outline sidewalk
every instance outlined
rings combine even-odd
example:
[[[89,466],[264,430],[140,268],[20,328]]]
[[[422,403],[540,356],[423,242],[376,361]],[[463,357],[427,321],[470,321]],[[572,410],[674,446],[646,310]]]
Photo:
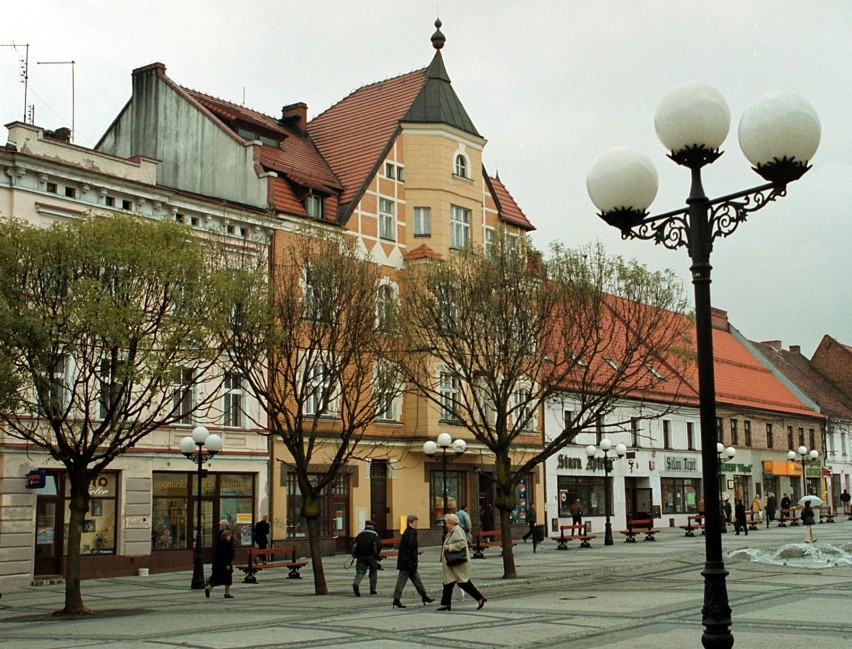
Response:
[[[285,569],[258,573],[258,584],[245,584],[235,576],[234,599],[225,601],[221,587],[207,601],[202,591],[190,591],[191,572],[84,581],[83,600],[96,614],[83,619],[50,619],[49,614],[63,605],[63,585],[40,586],[5,592],[0,600],[0,644],[5,649],[58,649],[84,647],[91,649],[140,649],[262,647],[431,648],[446,647],[549,647],[565,649],[656,649],[672,647],[701,647],[704,537],[686,538],[678,528],[664,528],[655,542],[624,543],[617,531],[614,546],[604,547],[601,533],[588,550],[569,544],[569,551],[556,551],[554,542],[546,540],[533,555],[531,543],[515,547],[519,579],[503,580],[499,552],[490,549],[487,560],[473,560],[473,580],[489,600],[479,612],[470,598],[454,603],[452,613],[435,612],[437,603],[424,607],[410,582],[403,596],[404,610],[390,608],[396,574],[394,558],[379,575],[379,595],[354,598],[351,587],[354,570],[345,568],[349,557],[337,556],[323,559],[330,596],[314,596],[310,565],[303,570],[303,580],[287,580]],[[726,559],[735,646],[753,649],[852,646],[852,567],[812,569],[759,564],[739,558]],[[730,532],[722,538],[726,553],[740,548],[773,549],[802,540],[803,528],[773,528],[738,537]],[[852,523],[838,516],[838,523],[816,525],[817,548],[833,545],[852,551]],[[438,548],[423,548],[420,573],[432,597],[440,596]]]

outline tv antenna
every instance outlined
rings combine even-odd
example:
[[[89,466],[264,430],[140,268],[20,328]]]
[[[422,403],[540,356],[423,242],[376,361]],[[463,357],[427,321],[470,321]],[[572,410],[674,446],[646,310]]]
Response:
[[[26,124],[27,118],[28,81],[29,51],[29,44],[24,44],[20,46],[24,48],[24,56],[20,60],[20,73],[21,81],[24,85],[24,97],[23,120]],[[16,52],[19,46],[13,42],[9,44],[0,44],[0,47],[12,47]]]

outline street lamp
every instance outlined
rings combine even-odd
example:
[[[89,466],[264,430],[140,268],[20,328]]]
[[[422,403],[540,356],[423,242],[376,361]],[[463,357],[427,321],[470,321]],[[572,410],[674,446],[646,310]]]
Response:
[[[610,519],[611,515],[610,492],[610,473],[612,470],[612,462],[616,459],[622,459],[626,454],[626,448],[624,444],[620,443],[615,446],[614,452],[617,457],[610,457],[610,453],[612,449],[612,445],[609,439],[602,439],[597,446],[592,445],[586,446],[586,453],[589,458],[594,458],[599,448],[603,453],[603,464],[605,475],[604,495],[605,499],[605,545],[613,545],[612,529]]]
[[[809,450],[804,446],[800,446],[796,451],[792,450],[787,452],[787,458],[791,461],[796,461],[798,455],[802,468],[802,488],[801,497],[807,496],[805,466],[807,459],[816,460],[819,456],[819,452],[816,450]]]
[[[736,453],[736,449],[734,447],[730,446],[726,448],[721,442],[717,442],[716,447],[716,451],[718,459],[718,475],[720,499],[719,498],[720,510],[720,533],[727,533],[726,523],[728,518],[722,514],[721,511],[723,504],[721,500],[721,494],[723,490],[723,476],[722,467],[723,457],[727,460],[733,459]],[[706,502],[705,504],[705,513],[706,511]]]
[[[466,450],[466,442],[461,439],[453,440],[451,436],[447,433],[440,433],[437,438],[437,443],[430,440],[424,443],[423,447],[423,451],[426,456],[433,457],[437,452],[439,448],[441,450],[442,474],[443,484],[442,499],[444,512],[446,513],[448,500],[447,485],[447,465],[453,458],[447,457],[447,451],[452,450],[456,457],[460,457]],[[446,526],[443,524],[442,539],[446,534]]]
[[[193,559],[193,571],[191,589],[203,589],[205,585],[203,567],[201,505],[202,491],[202,479],[204,475],[203,464],[222,450],[223,442],[219,435],[209,433],[208,429],[203,426],[198,426],[193,429],[192,434],[181,439],[179,446],[181,452],[197,466],[197,486],[195,540]]]
[[[692,261],[691,271],[695,295],[696,339],[702,447],[702,472],[711,477],[718,466],[715,455],[716,425],[710,289],[711,274],[710,255],[714,239],[730,235],[749,214],[786,195],[786,185],[802,176],[810,167],[809,163],[819,144],[820,126],[816,113],[806,101],[792,95],[777,93],[763,96],[741,116],[738,132],[741,149],[754,168],[769,183],[711,200],[705,194],[701,181],[701,169],[717,159],[731,123],[728,105],[717,91],[702,84],[680,86],[664,96],[655,116],[656,131],[673,161],[691,170],[692,186],[684,208],[652,217],[646,212],[657,192],[657,174],[649,158],[630,148],[619,148],[603,152],[586,177],[588,193],[604,221],[620,230],[623,238],[652,239],[670,249],[686,246]],[[719,487],[716,480],[703,480],[706,516],[703,623],[702,646],[729,649],[735,641],[729,627],[731,614],[728,601],[720,531]]]

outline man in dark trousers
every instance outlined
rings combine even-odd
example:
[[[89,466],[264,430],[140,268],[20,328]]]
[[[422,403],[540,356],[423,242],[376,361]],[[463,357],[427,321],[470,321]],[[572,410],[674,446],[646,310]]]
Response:
[[[353,548],[353,556],[356,560],[356,575],[352,585],[355,596],[360,597],[360,582],[369,569],[370,594],[376,594],[377,582],[377,571],[382,568],[379,563],[379,557],[381,549],[380,538],[374,529],[375,525],[373,521],[369,520],[365,522],[365,529],[357,535]]]
[[[267,549],[269,536],[270,527],[268,521],[268,515],[263,515],[262,519],[256,523],[253,532],[253,539],[254,543],[258,549]],[[267,558],[265,554],[260,556],[260,561],[265,562]]]
[[[852,499],[852,494],[851,496],[845,488],[840,497],[841,502],[843,503],[844,510],[844,514],[849,514],[849,504]]]
[[[529,529],[527,533],[522,537],[526,544],[527,539],[532,536],[535,545],[535,540],[536,512],[533,506],[531,504],[527,509],[526,515],[527,521],[529,525]]]
[[[742,499],[736,499],[734,511],[734,519],[735,535],[739,535],[742,529],[747,536],[748,534],[748,527],[746,517],[746,509]]]
[[[786,518],[790,515],[790,511],[789,511],[792,506],[792,501],[789,496],[785,493],[782,498],[780,503],[781,509],[781,522],[784,523]]]

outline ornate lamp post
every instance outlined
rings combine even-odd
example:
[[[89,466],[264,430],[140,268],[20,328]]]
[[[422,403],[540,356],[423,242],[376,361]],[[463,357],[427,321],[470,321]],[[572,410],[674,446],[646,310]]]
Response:
[[[724,480],[722,468],[723,459],[728,460],[733,459],[736,453],[736,449],[734,447],[730,446],[726,448],[721,442],[717,442],[716,449],[718,460],[718,475],[720,499],[720,533],[727,533],[726,523],[728,518],[722,514],[721,509],[723,505],[721,501],[721,494],[723,490],[723,480]],[[706,511],[706,501],[705,503],[705,513]]]
[[[203,464],[222,450],[223,442],[219,435],[209,433],[208,429],[203,426],[197,426],[193,430],[191,435],[181,439],[179,446],[181,452],[197,466],[197,485],[195,539],[193,558],[193,571],[191,589],[203,589],[205,584],[203,568],[201,504],[202,492],[202,479],[204,475]]]
[[[447,465],[453,458],[447,456],[447,450],[452,450],[457,458],[463,455],[466,450],[466,442],[461,439],[453,440],[451,436],[447,433],[440,433],[437,438],[437,443],[430,440],[424,443],[423,447],[423,451],[426,456],[433,457],[440,448],[441,452],[442,474],[443,489],[442,487],[442,499],[444,512],[446,513],[448,500],[447,481]],[[443,525],[442,538],[446,535],[446,527]]]
[[[802,468],[802,488],[801,497],[807,496],[805,467],[807,459],[816,460],[819,456],[819,452],[816,450],[809,450],[804,446],[800,446],[796,451],[792,450],[788,451],[787,456],[788,460],[792,461],[796,461],[798,455]]]
[[[730,235],[749,214],[786,195],[787,184],[800,178],[810,167],[809,163],[819,144],[820,126],[816,113],[808,103],[793,95],[775,93],[762,97],[742,115],[738,131],[740,146],[756,172],[769,183],[711,200],[705,194],[701,180],[701,169],[718,158],[730,125],[730,112],[723,97],[711,87],[699,84],[678,87],[664,97],[654,118],[657,134],[673,161],[691,170],[692,186],[684,208],[652,217],[646,212],[657,192],[657,174],[649,159],[637,151],[623,147],[603,152],[587,176],[587,190],[602,219],[620,230],[623,238],[650,239],[671,249],[686,246],[692,261],[691,269],[695,294],[695,311],[702,449],[703,476],[712,476],[719,465],[715,455],[716,427],[710,288],[711,274],[710,255],[714,239]],[[733,644],[726,581],[721,542],[719,490],[717,480],[703,480],[706,518],[703,621],[702,646],[729,649]]]
[[[592,458],[596,455],[599,448],[603,453],[603,464],[605,475],[604,495],[605,499],[605,546],[613,545],[612,529],[610,520],[611,514],[610,473],[612,470],[612,462],[616,459],[622,459],[626,454],[626,448],[624,444],[620,443],[615,446],[614,452],[616,457],[611,457],[612,443],[607,439],[602,439],[597,446],[592,445],[586,446],[586,453],[588,457]]]

